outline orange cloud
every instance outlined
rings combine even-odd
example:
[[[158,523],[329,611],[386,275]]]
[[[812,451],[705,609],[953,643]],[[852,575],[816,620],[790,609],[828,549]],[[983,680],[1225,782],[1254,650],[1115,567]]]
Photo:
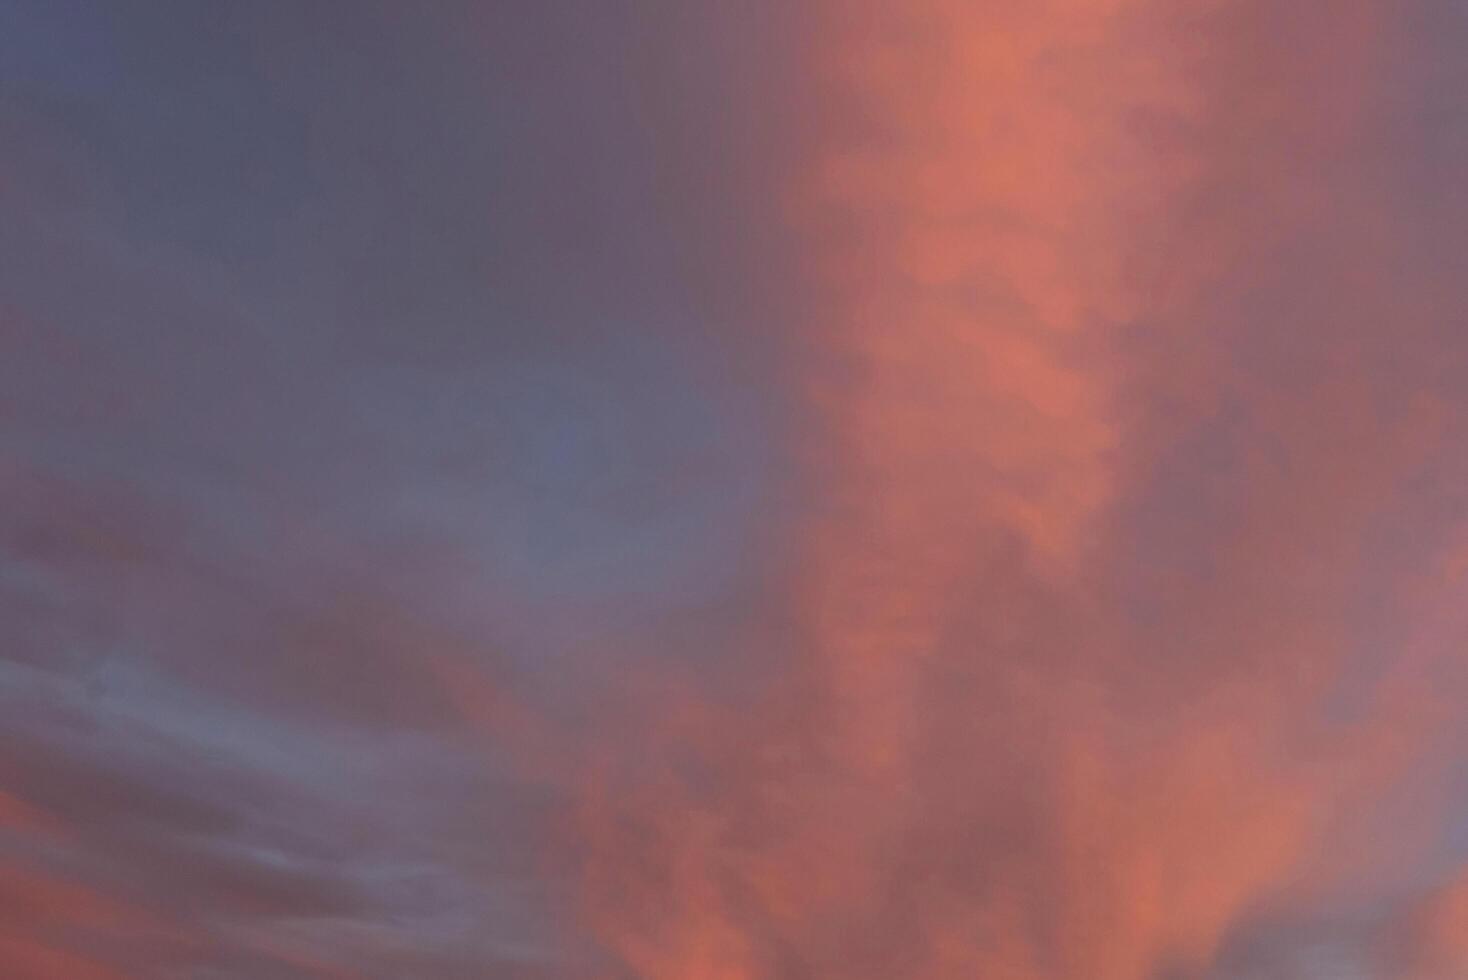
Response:
[[[1328,698],[1351,675],[1351,603],[1370,582],[1373,529],[1444,438],[1443,406],[1430,399],[1396,400],[1370,352],[1408,283],[1355,278],[1387,258],[1391,212],[1350,198],[1346,179],[1303,188],[1295,169],[1359,149],[1383,20],[1370,3],[1288,15],[1261,5],[1166,5],[1127,0],[1009,4],[927,0],[833,6],[817,59],[837,95],[802,210],[826,304],[809,330],[812,498],[792,599],[799,626],[785,670],[756,704],[669,708],[680,719],[619,747],[646,768],[604,767],[586,803],[590,919],[627,970],[649,980],[744,980],[788,976],[1119,980],[1207,970],[1240,924],[1309,885],[1335,824],[1403,764],[1402,743],[1380,719],[1349,728],[1323,721]],[[1250,318],[1258,290],[1294,306],[1266,310],[1290,336]],[[1309,263],[1283,285],[1252,251]],[[1316,56],[1288,42],[1322,35],[1340,41]],[[1172,476],[1173,457],[1206,454]]]

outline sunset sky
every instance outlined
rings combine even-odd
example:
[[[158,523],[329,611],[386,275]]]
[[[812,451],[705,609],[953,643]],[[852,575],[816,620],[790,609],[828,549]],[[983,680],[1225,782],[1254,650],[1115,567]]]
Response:
[[[1468,3],[1431,0],[0,0],[0,980],[1465,980],[1468,976]]]

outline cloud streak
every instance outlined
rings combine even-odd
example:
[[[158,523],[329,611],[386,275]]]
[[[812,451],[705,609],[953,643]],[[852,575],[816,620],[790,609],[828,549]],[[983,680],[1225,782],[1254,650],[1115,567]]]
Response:
[[[0,974],[31,978],[396,978],[1197,980],[1440,979],[1462,970],[1462,736],[1468,361],[1461,172],[1468,122],[1452,97],[1468,25],[1446,0],[1320,6],[1139,0],[803,4],[545,3],[326,6],[148,3],[131,12],[73,0],[0,9],[0,716]]]
[[[1431,739],[1395,705],[1369,704],[1342,722],[1333,702],[1370,670],[1413,668],[1359,642],[1393,619],[1404,567],[1382,559],[1389,527],[1427,518],[1418,498],[1454,453],[1458,398],[1422,380],[1454,342],[1418,299],[1427,284],[1397,254],[1417,234],[1380,195],[1394,178],[1372,146],[1378,88],[1393,84],[1388,11],[1365,3],[1308,15],[1256,6],[1051,3],[1026,8],[934,2],[834,10],[815,57],[834,77],[835,113],[809,185],[813,258],[828,298],[810,329],[818,515],[807,524],[793,595],[800,636],[759,702],[661,734],[667,772],[630,774],[627,797],[601,818],[612,828],[593,913],[636,977],[1193,977],[1226,975],[1231,949],[1298,903],[1331,902],[1310,884],[1315,875],[1364,873],[1328,849],[1348,813],[1375,808]],[[1302,58],[1307,38],[1335,41]]]

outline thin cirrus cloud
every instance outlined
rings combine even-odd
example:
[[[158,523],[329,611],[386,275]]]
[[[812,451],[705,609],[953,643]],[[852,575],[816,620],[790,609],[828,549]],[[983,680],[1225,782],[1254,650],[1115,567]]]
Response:
[[[1464,973],[1461,722],[1465,509],[1462,165],[1468,124],[1454,96],[1468,23],[1452,3],[875,2],[747,5],[559,2],[435,6],[147,3],[133,8],[68,0],[0,6],[0,972],[20,979],[158,977],[1090,978],[1094,980],[1438,980]]]

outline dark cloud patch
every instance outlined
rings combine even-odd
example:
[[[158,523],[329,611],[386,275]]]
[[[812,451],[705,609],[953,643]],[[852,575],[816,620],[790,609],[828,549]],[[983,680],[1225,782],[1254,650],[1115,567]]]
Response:
[[[555,853],[562,787],[524,765],[500,709],[534,695],[572,716],[626,660],[711,656],[700,618],[751,587],[754,527],[774,490],[773,409],[752,382],[766,376],[781,309],[769,256],[752,254],[776,229],[736,235],[762,187],[750,67],[733,72],[712,18],[640,4],[446,4],[426,13],[391,4],[21,2],[0,7],[0,877],[5,916],[0,951],[8,976],[238,978],[569,976],[585,945],[565,928],[564,862]],[[510,693],[471,725],[444,662]],[[640,638],[678,631],[678,649],[643,650]]]

